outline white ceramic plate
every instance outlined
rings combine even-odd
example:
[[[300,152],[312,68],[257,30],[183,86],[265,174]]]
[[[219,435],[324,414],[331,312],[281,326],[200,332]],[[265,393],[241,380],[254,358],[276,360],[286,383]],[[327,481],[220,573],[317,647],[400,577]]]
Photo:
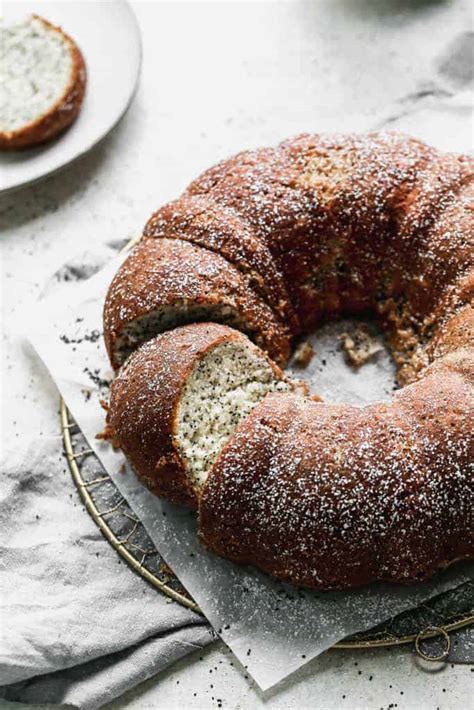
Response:
[[[76,41],[82,52],[87,66],[88,78],[84,103],[77,119],[70,129],[56,139],[39,147],[23,151],[0,152],[0,194],[15,189],[40,179],[58,170],[90,150],[109,133],[123,115],[131,102],[137,85],[141,59],[141,42],[138,24],[130,7],[124,0],[40,2],[28,1],[22,2],[2,2],[2,15],[7,22],[35,13],[58,25]]]

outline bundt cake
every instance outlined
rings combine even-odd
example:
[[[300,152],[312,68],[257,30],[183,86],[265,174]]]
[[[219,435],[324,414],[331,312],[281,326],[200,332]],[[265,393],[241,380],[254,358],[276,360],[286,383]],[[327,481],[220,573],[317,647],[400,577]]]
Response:
[[[389,132],[360,136],[299,136],[272,148],[243,152],[209,170],[192,183],[180,199],[158,210],[147,223],[142,240],[120,267],[107,293],[104,314],[105,341],[113,367],[120,370],[113,385],[108,416],[109,434],[123,449],[137,473],[154,492],[173,501],[199,508],[199,535],[208,549],[237,562],[252,564],[285,581],[319,589],[355,587],[376,580],[407,582],[423,579],[456,560],[473,556],[474,390],[474,242],[473,235],[474,159],[465,156],[441,153],[419,141]],[[284,375],[269,358],[284,366],[297,339],[327,319],[360,314],[372,314],[384,331],[397,366],[400,389],[389,403],[358,407],[317,402]]]

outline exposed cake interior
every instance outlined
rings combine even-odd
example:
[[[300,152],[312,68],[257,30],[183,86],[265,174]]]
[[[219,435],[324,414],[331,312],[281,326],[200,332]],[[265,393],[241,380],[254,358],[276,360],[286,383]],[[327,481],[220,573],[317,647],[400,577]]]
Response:
[[[177,417],[176,438],[180,452],[198,489],[204,484],[208,472],[227,440],[232,434],[242,418],[246,416],[267,393],[273,391],[287,391],[294,388],[290,382],[280,379],[265,358],[248,343],[236,341],[218,345],[198,361],[183,388]]]
[[[220,323],[231,326],[252,336],[247,325],[233,306],[225,304],[198,304],[183,299],[168,306],[164,306],[152,311],[141,317],[129,322],[116,340],[114,354],[117,365],[123,364],[129,355],[143,343],[163,332],[172,328],[190,323],[207,321]]]
[[[72,68],[72,58],[68,43],[59,33],[44,25],[41,20],[31,18],[26,21],[8,26],[0,25],[0,84],[2,88],[0,95],[0,131],[13,131],[33,121],[48,111],[63,95],[71,76]]]

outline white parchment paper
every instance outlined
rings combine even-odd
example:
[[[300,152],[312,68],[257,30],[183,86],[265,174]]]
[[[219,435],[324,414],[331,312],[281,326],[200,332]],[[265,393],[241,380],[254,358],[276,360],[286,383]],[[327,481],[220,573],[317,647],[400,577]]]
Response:
[[[53,377],[69,408],[95,452],[121,492],[143,522],[161,554],[200,606],[211,623],[263,690],[271,687],[342,638],[359,630],[367,629],[404,610],[418,605],[424,600],[467,581],[474,573],[474,563],[455,566],[428,583],[407,588],[377,584],[364,589],[341,593],[317,593],[299,590],[276,581],[252,568],[237,566],[207,553],[197,541],[195,515],[156,498],[141,485],[124,460],[123,455],[94,437],[104,427],[104,412],[98,400],[107,395],[107,383],[112,377],[102,340],[102,306],[106,289],[120,262],[120,258],[110,263],[103,271],[78,286],[68,304],[41,302],[33,319],[31,341]],[[386,351],[382,349],[356,373],[346,366],[336,333],[351,327],[348,323],[326,327],[312,338],[315,355],[306,370],[296,370],[298,376],[309,379],[314,389],[327,400],[360,403],[388,397],[394,385],[394,370]]]

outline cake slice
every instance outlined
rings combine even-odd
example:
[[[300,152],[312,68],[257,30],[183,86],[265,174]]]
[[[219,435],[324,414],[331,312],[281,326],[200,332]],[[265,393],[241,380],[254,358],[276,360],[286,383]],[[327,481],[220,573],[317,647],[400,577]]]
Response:
[[[220,205],[208,197],[204,196],[184,194],[181,198],[162,207],[148,220],[143,233],[145,238],[176,238],[187,241],[220,254],[247,277],[252,288],[275,312],[288,326],[291,332],[295,334],[299,332],[299,321],[291,304],[283,277],[276,267],[273,257],[264,241],[260,239],[252,228],[233,210]]]
[[[304,384],[290,381],[269,358],[244,335],[224,325],[213,323],[200,323],[180,327],[162,334],[146,343],[131,355],[113,383],[108,414],[108,435],[124,452],[137,474],[152,492],[173,502],[196,508],[200,490],[212,465],[226,442],[240,422],[268,392],[299,390],[306,392]]]
[[[86,83],[86,70],[83,56],[74,41],[60,29],[39,16],[33,15],[25,21],[8,26],[0,25],[0,150],[12,150],[30,147],[50,140],[71,125],[77,116],[82,104]]]
[[[143,239],[121,266],[112,282],[107,295],[104,310],[104,338],[112,366],[117,369],[138,346],[162,332],[187,323],[209,321],[228,324],[244,332],[270,355],[279,364],[285,364],[290,354],[291,336],[287,327],[251,287],[247,278],[221,255],[178,239]]]

